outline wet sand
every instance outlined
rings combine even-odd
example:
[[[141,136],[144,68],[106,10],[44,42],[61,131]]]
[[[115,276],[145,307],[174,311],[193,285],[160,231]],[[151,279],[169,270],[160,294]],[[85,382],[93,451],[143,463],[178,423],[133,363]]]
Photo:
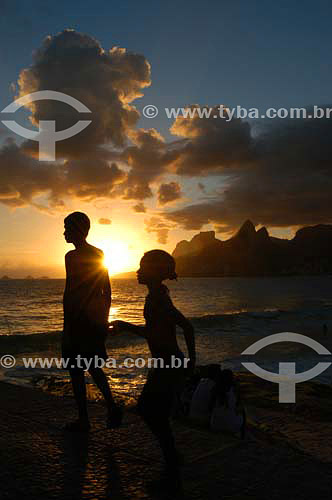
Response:
[[[105,429],[105,409],[100,402],[88,401],[93,430],[87,435],[71,435],[62,431],[64,423],[75,417],[75,404],[70,396],[56,396],[37,390],[1,382],[0,431],[0,473],[2,498],[8,500],[19,498],[38,500],[53,499],[142,499],[175,498],[161,490],[157,493],[151,491],[149,481],[158,478],[163,466],[159,449],[153,437],[134,411],[130,400],[122,400],[128,406],[123,426],[119,429],[111,431]],[[186,499],[209,500],[254,498],[259,499],[328,499],[332,495],[332,389],[310,381],[297,385],[297,405],[278,404],[277,386],[259,379],[250,374],[240,374],[240,380],[245,396],[249,420],[248,432],[245,440],[196,428],[186,422],[174,421],[173,425],[180,451],[184,454],[185,462],[183,473]]]

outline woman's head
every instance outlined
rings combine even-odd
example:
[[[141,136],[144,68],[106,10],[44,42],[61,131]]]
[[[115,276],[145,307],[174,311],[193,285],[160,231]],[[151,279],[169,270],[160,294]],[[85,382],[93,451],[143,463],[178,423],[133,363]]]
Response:
[[[168,253],[162,250],[152,250],[145,253],[140,262],[140,267],[137,273],[137,278],[139,283],[143,284],[147,284],[156,282],[160,282],[167,279],[176,279],[177,275],[175,271],[175,266],[176,266],[174,258]]]

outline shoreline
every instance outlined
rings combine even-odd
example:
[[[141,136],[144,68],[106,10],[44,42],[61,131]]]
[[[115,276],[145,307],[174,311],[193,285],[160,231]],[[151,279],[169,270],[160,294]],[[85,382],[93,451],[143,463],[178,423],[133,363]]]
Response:
[[[247,329],[247,323],[241,329],[238,324],[228,323],[228,317],[220,328],[220,333],[216,332],[212,335],[213,329],[209,325],[205,332],[197,333],[196,339],[198,358],[198,364],[205,365],[212,363],[217,363],[236,372],[247,374],[247,370],[242,366],[242,362],[249,361],[247,357],[242,357],[241,352],[260,338],[281,331],[278,321],[263,317],[252,319],[257,326],[254,332]],[[5,349],[0,349],[0,354],[11,353],[16,356],[16,366],[9,369],[0,368],[0,377],[4,382],[13,383],[34,388],[39,385],[51,385],[55,388],[65,387],[68,380],[67,371],[56,367],[48,368],[24,368],[22,358],[61,358],[60,339],[61,332],[54,334],[32,334],[28,336],[29,348],[22,352],[20,347],[15,347],[17,337],[7,336]],[[145,341],[129,335],[109,338],[106,345],[109,357],[117,360],[118,367],[106,368],[106,374],[114,385],[119,391],[137,394],[143,385],[147,368],[122,368],[121,364],[125,358],[148,358],[149,354]],[[296,361],[296,372],[304,372],[317,364],[319,357],[315,352],[305,346],[292,342],[284,342],[264,349],[255,355],[255,361],[261,367],[273,372],[278,372],[278,361]],[[316,327],[313,331],[308,325],[305,334],[332,352],[332,335],[325,336],[322,331],[317,329],[317,322],[312,323]],[[332,380],[332,368],[331,366],[314,380],[330,388]],[[260,384],[261,379],[256,376],[256,384]],[[277,385],[270,383],[271,388]],[[36,344],[40,350],[36,352]],[[181,347],[182,339],[179,338]],[[301,331],[297,329],[292,331]]]

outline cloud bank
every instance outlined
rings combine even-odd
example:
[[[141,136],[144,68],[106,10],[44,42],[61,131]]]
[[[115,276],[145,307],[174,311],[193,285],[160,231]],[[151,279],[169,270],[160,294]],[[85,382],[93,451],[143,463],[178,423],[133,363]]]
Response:
[[[0,202],[12,208],[23,207],[29,204],[41,210],[50,212],[65,210],[68,198],[91,202],[102,198],[132,200],[136,202],[132,209],[138,213],[146,212],[145,200],[150,199],[159,205],[159,213],[146,221],[146,230],[157,235],[159,242],[166,243],[168,231],[176,225],[189,230],[198,230],[207,224],[212,224],[220,231],[228,232],[249,218],[256,224],[283,227],[332,222],[330,203],[332,188],[332,121],[328,119],[298,119],[261,122],[259,134],[254,133],[252,123],[237,118],[227,121],[219,116],[219,106],[215,107],[209,118],[199,118],[198,113],[191,118],[177,117],[169,130],[178,139],[168,144],[157,130],[136,128],[140,114],[133,103],[151,83],[151,67],[144,56],[116,46],[105,50],[94,37],[71,30],[66,30],[53,36],[48,36],[36,52],[31,66],[22,70],[18,79],[18,97],[41,90],[53,90],[70,95],[84,103],[92,112],[92,124],[78,135],[57,144],[57,161],[53,163],[37,161],[38,144],[28,140],[19,145],[11,138],[0,148]],[[36,126],[40,120],[55,120],[57,130],[63,130],[75,124],[82,116],[65,104],[45,100],[29,104],[30,120]],[[187,204],[185,184],[193,178],[195,182],[196,196]],[[176,202],[178,207],[171,210],[163,207]],[[195,103],[190,109],[200,107]],[[0,128],[1,138],[5,134]]]
[[[217,196],[210,200],[191,204],[180,209],[165,213],[165,218],[180,225],[186,229],[200,229],[204,224],[212,223],[221,231],[227,231],[237,226],[248,218],[257,224],[281,227],[332,222],[332,213],[330,203],[330,195],[332,191],[332,121],[327,119],[315,120],[282,120],[267,128],[264,133],[252,141],[250,160],[246,157],[233,168],[225,189],[221,187]]]

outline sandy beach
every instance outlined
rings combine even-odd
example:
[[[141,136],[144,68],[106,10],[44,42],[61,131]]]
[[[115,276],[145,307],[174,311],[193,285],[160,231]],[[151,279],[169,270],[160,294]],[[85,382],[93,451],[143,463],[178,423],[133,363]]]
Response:
[[[2,499],[10,500],[17,498],[34,499],[146,499],[169,498],[164,492],[151,492],[148,482],[157,478],[163,467],[159,449],[151,434],[134,411],[132,401],[121,400],[128,407],[122,428],[111,431],[105,429],[105,409],[100,402],[89,401],[92,429],[89,435],[71,435],[62,431],[65,422],[75,417],[74,400],[69,396],[60,397],[37,390],[0,382],[1,394],[0,422]],[[173,421],[178,446],[185,459],[183,471],[186,498],[207,500],[256,498],[254,499],[295,499],[330,498],[332,483],[332,391],[329,387],[311,382],[297,385],[297,405],[279,405],[277,387],[250,374],[239,374],[245,396],[249,422],[246,440],[223,434],[216,434],[204,429],[199,429],[184,421]]]

